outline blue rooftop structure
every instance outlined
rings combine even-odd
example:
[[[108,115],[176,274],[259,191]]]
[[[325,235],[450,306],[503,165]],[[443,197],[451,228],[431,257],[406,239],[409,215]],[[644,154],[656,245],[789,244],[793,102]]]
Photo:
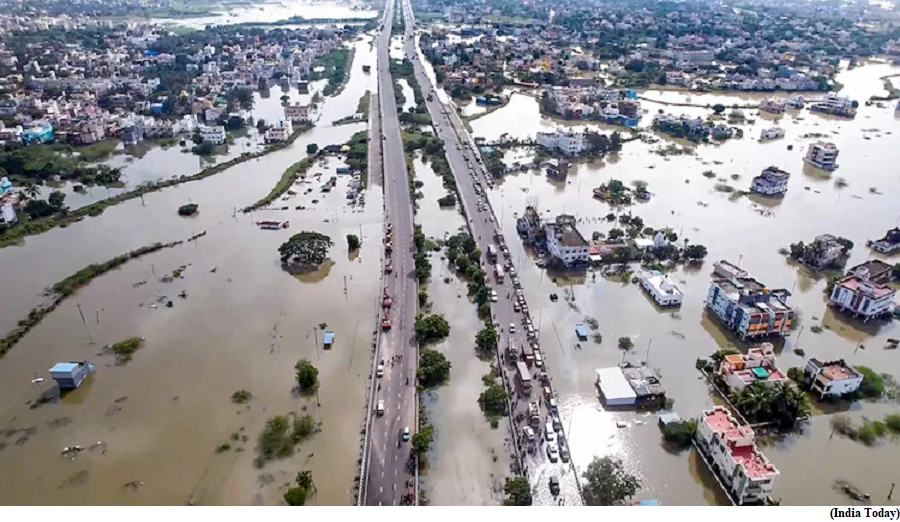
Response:
[[[579,338],[583,339],[587,338],[588,334],[587,329],[584,324],[576,324],[575,329],[576,333]]]
[[[77,388],[91,375],[96,371],[94,365],[86,361],[81,362],[60,362],[53,366],[49,371],[51,376],[57,383],[61,390]]]

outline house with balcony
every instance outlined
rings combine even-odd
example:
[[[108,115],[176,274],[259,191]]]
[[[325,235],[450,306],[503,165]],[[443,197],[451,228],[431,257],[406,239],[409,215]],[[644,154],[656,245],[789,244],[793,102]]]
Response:
[[[789,382],[787,375],[777,367],[773,344],[769,343],[763,343],[758,347],[750,349],[747,354],[733,354],[725,356],[718,370],[719,374],[724,378],[726,384],[732,392],[737,392],[754,383],[760,383],[766,385]]]
[[[795,312],[786,302],[791,293],[784,289],[770,289],[751,277],[738,277],[736,278],[714,278],[710,286],[706,306],[722,323],[725,327],[736,334],[743,340],[754,340],[776,335],[784,337],[790,335],[791,327]]]
[[[843,359],[839,360],[822,362],[815,358],[811,358],[804,368],[804,374],[809,383],[809,389],[821,399],[828,398],[836,398],[856,392],[859,388],[864,378],[862,374],[852,366],[846,363]]]
[[[764,169],[759,176],[754,177],[751,183],[751,191],[762,195],[771,196],[777,196],[782,195],[787,192],[790,173],[773,166]]]
[[[838,167],[836,161],[839,151],[835,144],[822,141],[818,141],[809,145],[807,152],[804,158],[805,162],[819,169],[827,171],[835,171]]]
[[[893,287],[886,284],[876,283],[870,279],[870,273],[867,267],[861,265],[853,273],[836,282],[829,298],[830,304],[841,311],[849,313],[856,317],[860,317],[866,322],[873,318],[888,317],[894,312],[896,291]]]
[[[751,427],[740,425],[736,418],[723,406],[716,406],[711,409],[703,411],[695,437],[698,448],[706,463],[736,505],[762,505],[771,496],[780,473],[768,460],[755,444],[755,433]]]

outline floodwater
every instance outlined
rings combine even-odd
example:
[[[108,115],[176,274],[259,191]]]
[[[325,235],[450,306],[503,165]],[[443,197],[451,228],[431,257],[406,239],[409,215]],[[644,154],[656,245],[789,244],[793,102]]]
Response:
[[[724,258],[739,263],[766,286],[794,290],[790,303],[800,311],[802,329],[777,346],[781,369],[803,365],[805,359],[792,352],[799,345],[809,358],[838,359],[900,376],[900,359],[894,351],[881,349],[887,338],[900,336],[899,323],[861,325],[829,310],[824,297],[825,279],[786,261],[778,249],[828,232],[854,241],[849,267],[876,256],[864,244],[900,223],[900,174],[890,166],[900,163],[900,117],[890,102],[884,109],[861,104],[870,96],[885,93],[879,77],[900,72],[900,67],[876,63],[842,73],[838,79],[845,86],[841,94],[860,100],[859,115],[850,121],[804,112],[786,114],[776,123],[786,129],[786,138],[760,144],[760,131],[775,124],[772,117],[745,109],[744,113],[756,123],[743,125],[744,139],[696,147],[696,154],[664,157],[652,152],[673,142],[661,134],[659,144],[626,143],[622,152],[600,161],[575,165],[565,183],[551,182],[538,171],[509,175],[491,191],[491,202],[507,238],[516,237],[515,218],[531,202],[549,219],[563,212],[575,215],[585,238],[595,231],[606,233],[613,226],[602,218],[613,209],[591,197],[593,188],[613,177],[629,185],[636,180],[647,181],[653,199],[626,209],[653,228],[671,227],[679,236],[708,247],[709,257],[700,268],[683,268],[670,275],[686,294],[682,308],[663,312],[637,286],[590,273],[564,278],[539,270],[519,240],[510,243],[553,375],[577,468],[582,472],[594,456],[617,455],[643,481],[639,499],[656,498],[667,505],[695,505],[728,503],[709,471],[693,451],[676,453],[664,446],[653,414],[604,410],[597,397],[593,370],[626,361],[646,361],[661,372],[663,383],[681,417],[696,417],[715,402],[693,361],[736,342],[703,310],[713,262]],[[831,434],[829,413],[817,409],[815,418],[799,433],[761,442],[764,452],[781,473],[774,496],[791,505],[847,503],[846,497],[832,487],[835,480],[844,480],[871,495],[874,503],[898,503],[886,499],[900,455],[894,442],[889,440],[871,448]],[[531,139],[536,132],[567,124],[541,116],[536,98],[516,93],[506,107],[472,122],[474,135],[492,141],[504,135]],[[788,192],[783,199],[736,198],[713,188],[718,183],[747,191],[752,177],[771,164],[792,173]],[[809,133],[821,133],[840,147],[839,169],[830,175],[807,167],[801,159],[811,138],[802,137]],[[858,422],[864,415],[876,420],[897,409],[897,404],[854,403],[847,413]],[[597,318],[603,343],[582,342],[579,349],[573,326],[587,317]],[[644,101],[646,126],[658,110],[706,116],[708,109],[675,107]],[[692,103],[746,103],[755,96],[690,95]],[[688,102],[685,93],[650,91],[641,95],[668,102]],[[635,341],[635,350],[625,354],[615,346],[622,335]],[[510,151],[506,161],[523,161],[531,155],[526,151]],[[575,297],[573,303],[549,301],[549,293]],[[809,331],[812,325],[824,326],[822,334]],[[606,133],[617,128],[590,124]],[[843,189],[834,182],[840,177],[848,183]],[[718,180],[700,175],[711,169]],[[627,422],[627,428],[616,428],[616,421]]]
[[[320,194],[316,175],[334,176],[337,158],[317,164],[278,208],[246,214],[234,212],[267,194],[287,167],[306,156],[306,145],[342,143],[366,124],[331,126],[330,121],[352,114],[363,91],[376,89],[373,77],[362,72],[361,63],[375,63],[367,44],[356,53],[348,85],[340,96],[323,100],[320,123],[291,146],[206,179],[153,193],[108,209],[103,215],[26,240],[25,245],[0,250],[6,273],[0,284],[5,299],[0,330],[7,331],[41,300],[42,289],[93,262],[100,262],[147,244],[185,239],[204,230],[208,234],[196,241],[153,254],[96,279],[51,314],[0,361],[0,427],[0,504],[277,504],[298,470],[312,470],[317,492],[308,502],[319,505],[351,503],[378,307],[380,236],[383,225],[381,190],[368,190],[365,208],[349,207],[344,196],[349,179],[341,175],[332,193]],[[306,412],[322,421],[322,431],[298,447],[294,456],[256,469],[253,464],[262,424],[273,415]],[[280,269],[277,247],[290,236],[305,229],[328,234],[335,242],[321,271],[296,277]],[[52,387],[49,381],[32,385],[34,373],[44,377],[55,362],[86,359],[97,364],[97,375],[61,401],[30,407]],[[318,401],[293,394],[295,362],[307,357],[320,369]],[[145,337],[145,344],[126,366],[117,366],[109,355],[96,355],[102,346],[134,336]],[[290,220],[288,230],[261,231],[253,223],[261,219]],[[335,347],[327,352],[321,347],[321,322],[336,333]],[[100,440],[104,445],[80,453],[74,461],[59,454],[65,446],[89,447]],[[198,216],[179,218],[176,208],[190,200],[201,205]],[[346,234],[363,235],[360,253],[347,255]],[[231,395],[244,388],[255,396],[246,406],[232,404]],[[184,277],[167,283],[159,280],[184,265]],[[163,177],[172,166],[160,162],[157,167]],[[233,449],[219,453],[215,449],[227,442]]]
[[[427,288],[431,305],[430,312],[442,314],[452,327],[448,338],[430,347],[442,352],[452,364],[450,382],[423,395],[428,419],[435,429],[434,441],[421,475],[423,497],[429,505],[502,505],[504,478],[509,475],[510,455],[506,418],[493,430],[476,402],[484,387],[481,377],[490,372],[490,364],[476,358],[473,339],[484,323],[477,317],[475,305],[468,300],[467,282],[460,279],[450,269],[442,253],[431,253],[430,258],[432,266],[432,276]],[[447,193],[439,176],[418,155],[413,162],[416,178],[424,184],[418,191],[422,193],[415,219],[428,238],[440,239],[456,233],[465,224],[464,219],[457,209],[441,208],[436,201]]]
[[[230,7],[227,12],[223,12],[212,16],[173,19],[165,18],[151,20],[151,22],[163,24],[174,23],[188,28],[201,29],[209,25],[228,25],[242,23],[266,23],[275,22],[298,16],[308,19],[320,19],[324,18],[339,19],[347,19],[351,18],[368,19],[376,17],[378,13],[374,11],[362,10],[356,2],[318,2],[282,0],[257,3],[243,7]]]
[[[244,153],[258,152],[264,148],[263,136],[252,126],[242,135],[236,136],[231,144],[220,153],[207,157],[198,156],[189,150],[193,145],[189,139],[184,147],[177,143],[166,147],[153,146],[151,141],[141,145],[149,148],[139,157],[125,154],[120,143],[117,153],[104,161],[107,166],[122,169],[121,183],[113,187],[84,187],[84,192],[77,192],[73,183],[42,186],[41,193],[45,198],[52,190],[59,190],[66,194],[66,204],[73,210],[135,188],[145,183],[192,175],[205,168],[234,159]],[[250,113],[255,125],[258,120],[265,120],[271,126],[284,118],[282,97],[287,95],[287,103],[311,104],[315,94],[321,92],[327,84],[327,79],[310,82],[309,93],[300,93],[295,85],[275,83],[266,91],[254,91],[254,105]],[[348,44],[354,49],[354,68],[359,69],[365,64],[372,65],[375,59],[371,49],[372,35],[364,34]],[[316,125],[325,126],[346,115],[348,107],[331,103],[321,105],[313,117]],[[355,82],[348,82],[340,96],[354,107],[367,88],[368,74]],[[160,169],[159,165],[166,165],[166,169]]]

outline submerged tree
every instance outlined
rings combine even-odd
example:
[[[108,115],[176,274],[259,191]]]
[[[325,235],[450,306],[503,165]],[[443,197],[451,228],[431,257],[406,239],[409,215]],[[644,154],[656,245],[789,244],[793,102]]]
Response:
[[[333,243],[330,237],[316,232],[304,231],[293,236],[279,247],[282,265],[291,265],[306,269],[315,269],[324,262]]]
[[[635,495],[641,486],[639,479],[625,471],[624,466],[621,460],[609,456],[601,458],[595,457],[582,476],[587,480],[583,491],[587,505],[609,506],[619,504]]]

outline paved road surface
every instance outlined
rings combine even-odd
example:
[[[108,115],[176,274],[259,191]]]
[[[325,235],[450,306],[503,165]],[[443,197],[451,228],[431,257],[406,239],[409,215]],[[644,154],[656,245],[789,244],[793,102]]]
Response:
[[[417,366],[417,348],[414,336],[414,321],[417,310],[417,287],[414,270],[413,216],[408,187],[405,155],[401,139],[392,79],[389,70],[389,51],[394,9],[393,0],[388,0],[385,10],[383,27],[376,41],[377,48],[378,100],[380,107],[380,137],[375,126],[370,134],[370,141],[381,141],[386,221],[393,226],[393,252],[390,257],[394,269],[392,274],[384,274],[385,285],[393,300],[390,315],[391,329],[381,335],[375,357],[377,361],[384,361],[384,376],[373,380],[374,391],[369,430],[369,443],[365,454],[366,468],[363,487],[363,504],[368,505],[400,505],[402,496],[414,492],[414,473],[408,463],[411,443],[402,441],[401,433],[407,426],[414,435],[417,428],[417,402],[415,377]],[[376,410],[379,401],[384,401],[384,415],[378,415]]]
[[[481,184],[483,195],[489,178],[476,151],[474,142],[457,116],[453,107],[443,105],[436,93],[426,104],[439,137],[444,141],[447,158],[453,172],[462,204],[469,223],[470,232],[475,238],[479,249],[487,255],[489,244],[498,245],[494,238],[502,231],[486,197],[476,192],[475,183]],[[520,395],[514,382],[515,365],[503,364],[503,370],[512,389],[514,414],[527,414],[529,400],[540,403],[541,426],[535,430],[537,440],[530,444],[524,439],[521,425],[514,428],[517,444],[525,456],[524,464],[532,484],[536,504],[555,505],[561,499],[568,505],[582,504],[571,465],[559,461],[553,464],[547,456],[542,434],[550,411],[537,378],[530,398]],[[511,324],[516,325],[516,333],[512,335],[520,346],[529,341],[524,333],[523,314],[513,311],[517,292],[508,274],[503,283],[498,283],[491,268],[486,268],[491,285],[498,293],[498,301],[492,304],[492,313],[500,335],[500,346],[506,348]],[[426,98],[434,89],[425,73],[415,46],[413,13],[409,0],[403,0],[406,32],[404,54],[412,59],[417,80]],[[548,482],[551,475],[555,475],[561,480],[562,494],[554,498],[549,492]],[[485,210],[477,210],[480,201]],[[498,261],[505,263],[502,253]],[[532,367],[532,373],[538,373],[538,369]],[[490,267],[489,261],[485,259],[485,266]]]

